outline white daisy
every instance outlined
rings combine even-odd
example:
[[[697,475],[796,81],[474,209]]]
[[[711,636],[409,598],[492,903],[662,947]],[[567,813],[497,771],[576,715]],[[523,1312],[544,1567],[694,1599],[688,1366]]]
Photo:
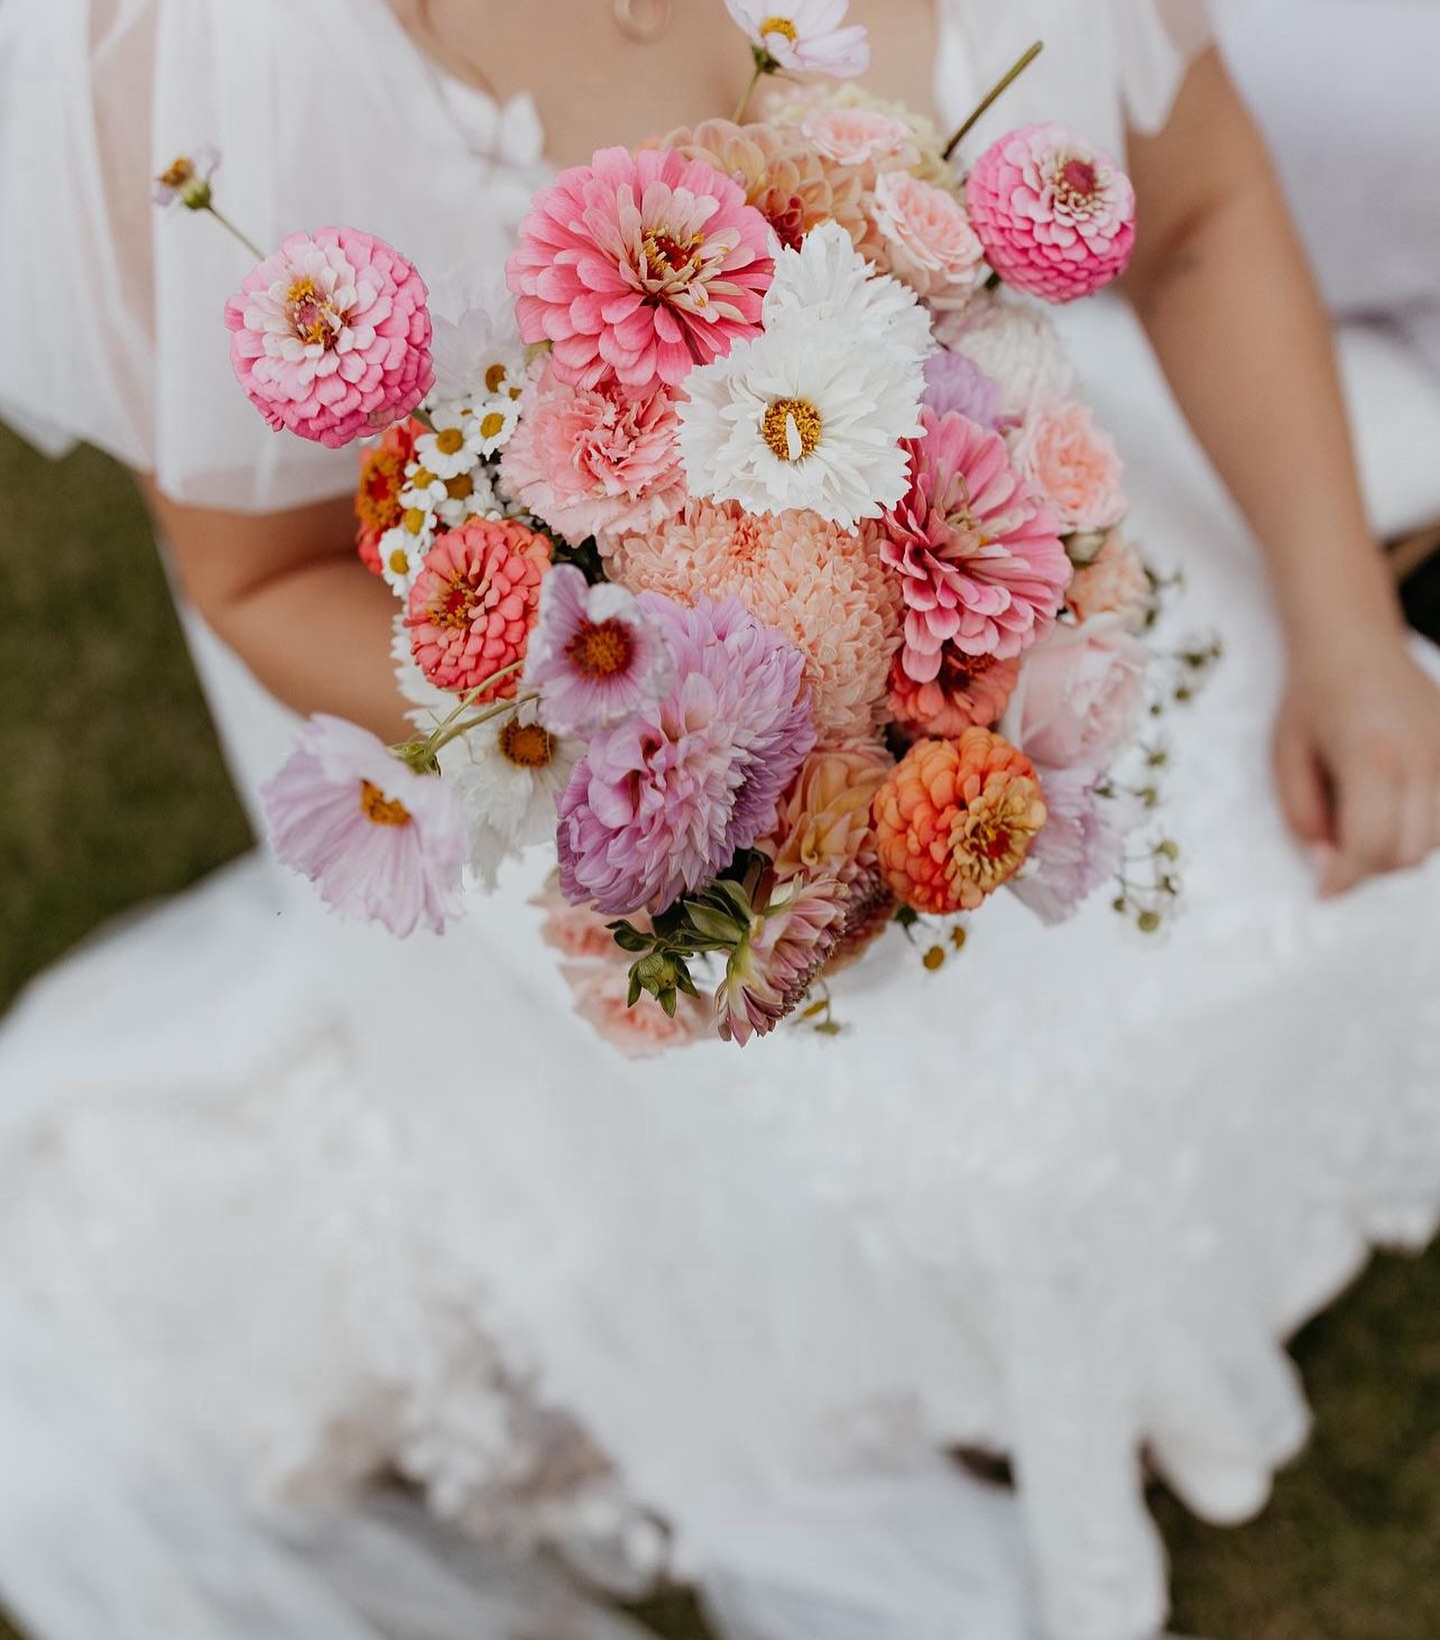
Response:
[[[415,440],[415,455],[420,465],[444,482],[469,472],[486,454],[479,418],[469,405],[447,404],[432,405],[429,412],[434,431],[423,433]]]
[[[495,494],[492,470],[488,464],[483,463],[449,481],[446,486],[446,499],[437,506],[437,516],[449,528],[456,528],[476,517],[497,517],[502,514]]]
[[[412,507],[407,509],[404,522],[381,535],[379,545],[382,577],[400,599],[407,600],[412,586],[436,537],[436,527],[433,513]]]
[[[475,426],[477,447],[485,457],[496,455],[508,443],[520,419],[522,390],[518,382],[513,389],[507,388],[476,403],[472,411]]]
[[[809,259],[802,250],[787,269],[788,281],[762,336],[734,347],[728,357],[693,371],[685,383],[689,401],[679,403],[679,442],[692,494],[719,501],[732,500],[754,513],[807,508],[848,530],[898,504],[909,488],[909,463],[901,441],[921,435],[920,408],[925,387],[923,361],[931,350],[928,321],[912,294],[887,277],[855,279],[853,247],[842,258],[823,238]]]
[[[764,303],[764,321],[767,331],[797,313],[821,320],[831,320],[852,334],[857,345],[869,342],[894,358],[922,365],[936,350],[929,317],[912,290],[891,276],[876,273],[854,246],[848,233],[837,223],[827,221],[809,232],[799,250],[782,249],[777,257],[774,279]]]
[[[435,396],[438,401],[476,406],[490,399],[520,391],[525,380],[526,352],[515,315],[513,299],[499,276],[476,282],[453,276],[432,290],[430,305],[433,327],[432,356],[436,374]]]
[[[557,805],[584,748],[578,741],[557,738],[539,723],[535,703],[527,703],[512,714],[485,724],[441,752],[442,772],[461,798],[469,826],[469,872],[478,883],[493,888],[502,861],[519,850],[555,839]]]

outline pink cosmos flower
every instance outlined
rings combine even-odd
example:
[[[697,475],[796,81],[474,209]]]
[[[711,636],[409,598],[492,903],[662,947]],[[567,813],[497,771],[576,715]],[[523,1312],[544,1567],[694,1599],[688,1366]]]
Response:
[[[408,417],[427,395],[434,378],[430,352],[432,332],[425,284],[413,266],[385,242],[352,228],[325,228],[313,236],[295,233],[249,274],[226,308],[233,369],[243,389],[270,425],[335,448]]]
[[[592,902],[607,915],[624,916],[649,905],[660,910],[725,868],[739,849],[750,847],[773,825],[780,797],[812,748],[816,737],[803,687],[803,656],[734,600],[701,600],[689,610],[655,594],[638,599],[643,612],[664,630],[674,659],[677,681],[668,695],[592,739],[560,804],[558,843],[562,890],[573,904]]]
[[[540,692],[542,718],[548,728],[562,735],[587,736],[653,703],[670,690],[675,680],[674,664],[664,630],[625,588],[606,582],[591,587],[580,569],[565,565],[554,567],[545,581],[538,624],[530,642],[525,677],[527,689]]]
[[[1150,650],[1115,617],[1102,617],[1079,626],[1060,625],[1027,657],[1001,732],[1039,765],[1052,770],[1103,769],[1134,741],[1145,706]]]
[[[533,368],[521,405],[521,419],[503,454],[501,478],[512,499],[573,544],[614,532],[649,530],[675,514],[686,503],[687,491],[676,437],[679,425],[671,393],[663,387],[639,399],[628,396],[614,382],[592,390],[559,380],[549,359]]]
[[[641,150],[637,155],[617,146],[597,152],[591,165],[566,170],[534,203],[506,269],[522,334],[526,343],[553,342],[552,368],[559,380],[592,389],[615,379],[634,397],[681,384],[693,367],[726,355],[735,341],[760,332],[763,299],[773,277],[768,223],[747,201],[742,187],[707,164],[670,150]]]
[[[1096,556],[1087,564],[1077,569],[1067,596],[1067,605],[1079,621],[1085,622],[1102,615],[1118,616],[1128,631],[1139,632],[1145,629],[1154,594],[1145,565],[1135,547],[1115,531],[1107,535]]]
[[[719,1036],[743,1046],[755,1036],[766,1036],[799,1007],[833,954],[846,924],[847,892],[835,878],[800,874],[777,886],[767,909],[752,920],[750,934],[727,961],[726,972],[714,998]]]
[[[747,0],[726,0],[728,12],[757,50],[766,54],[780,69],[800,73],[818,72],[837,78],[858,78],[868,72],[872,60],[867,28],[843,24],[850,0]]]
[[[989,431],[998,431],[1003,420],[1000,387],[976,362],[963,353],[939,350],[925,362],[926,389],[924,402],[938,418],[953,413],[961,415]]]
[[[600,1036],[628,1058],[654,1057],[671,1049],[688,1046],[709,1037],[712,1028],[707,1009],[699,1000],[680,994],[674,1019],[669,1018],[655,998],[643,994],[632,1008],[629,1004],[629,967],[623,962],[570,964],[562,966],[562,973],[571,989],[576,1013],[594,1028]]]
[[[1062,125],[1024,127],[999,140],[978,159],[967,180],[966,196],[971,222],[984,245],[990,266],[1010,287],[1061,304],[1092,294],[1117,278],[1127,267],[1135,241],[1135,193],[1129,178],[1113,159]]]
[[[926,436],[910,442],[912,485],[908,498],[887,518],[883,557],[900,575],[907,612],[902,660],[907,676],[924,684],[939,677],[946,644],[967,656],[1018,657],[1053,626],[1072,573],[1053,513],[1012,464],[1003,438],[958,414],[937,417],[928,409],[921,412]]]
[[[1128,508],[1123,487],[1123,465],[1113,439],[1097,425],[1091,408],[1079,402],[1059,402],[1039,407],[1026,423],[1011,452],[1017,465],[1049,502],[1067,531],[1102,532],[1122,521]]]
[[[909,676],[898,658],[891,675],[890,708],[894,722],[909,734],[956,740],[969,727],[993,728],[1002,718],[1020,675],[1020,661],[982,657],[969,658],[947,645],[942,652],[940,672],[935,679],[920,683]]]
[[[899,170],[880,175],[874,187],[872,211],[884,245],[886,270],[916,291],[933,310],[963,308],[986,277],[985,252],[960,203],[948,191]]]
[[[155,205],[166,209],[178,202],[193,210],[209,209],[213,198],[211,180],[221,161],[220,151],[212,145],[205,145],[191,154],[178,156],[154,181],[152,195]]]
[[[524,658],[529,635],[537,619],[541,585],[551,559],[548,540],[515,520],[475,519],[441,536],[428,553],[411,591],[405,625],[410,631],[413,657],[427,678],[440,689],[464,694],[475,690],[496,674]],[[519,684],[514,673],[475,698],[476,704],[513,697]]]
[[[1124,859],[1126,840],[1145,816],[1143,804],[1132,798],[1102,795],[1100,777],[1088,770],[1041,771],[1041,781],[1048,821],[1033,840],[1024,873],[1010,882],[1010,890],[1048,925],[1055,926],[1071,918],[1088,898],[1118,875]]]
[[[455,792],[440,778],[419,775],[395,758],[377,738],[347,721],[318,715],[304,725],[297,749],[262,792],[276,857],[314,881],[325,901],[344,915],[381,922],[399,936],[409,936],[422,922],[438,933],[458,910],[466,845],[464,814]]]

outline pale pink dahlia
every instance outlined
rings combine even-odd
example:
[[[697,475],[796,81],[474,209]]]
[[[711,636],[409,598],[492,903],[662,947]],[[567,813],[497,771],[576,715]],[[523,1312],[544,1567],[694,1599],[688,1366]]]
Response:
[[[548,728],[563,735],[586,736],[655,702],[675,684],[675,666],[664,630],[625,588],[608,582],[590,586],[580,569],[562,564],[552,569],[545,581],[538,624],[529,646],[525,676],[526,689],[540,693],[542,717]]]
[[[701,596],[735,596],[765,624],[789,638],[802,653],[817,732],[826,741],[864,737],[884,719],[888,670],[900,643],[902,610],[898,581],[881,563],[879,534],[870,524],[851,534],[810,512],[788,511],[770,515],[748,514],[737,505],[696,502],[655,531],[618,539],[609,566],[611,577],[635,591],[657,591],[688,605]]]
[[[1010,890],[1049,926],[1069,920],[1085,901],[1119,873],[1124,861],[1126,840],[1145,817],[1144,805],[1132,798],[1105,794],[1105,783],[1091,771],[1039,771],[1047,815],[1047,822],[1033,840],[1024,873],[1010,882]]]
[[[663,628],[675,660],[677,681],[667,696],[593,738],[561,802],[558,844],[562,889],[573,904],[594,903],[603,913],[621,917],[647,906],[661,910],[726,867],[738,850],[751,847],[773,825],[780,797],[814,745],[815,734],[803,686],[803,656],[780,636],[768,630],[736,600],[702,600],[691,610],[651,593],[639,599],[644,612]]]
[[[466,846],[464,817],[458,797],[441,778],[420,775],[397,760],[377,738],[347,721],[318,715],[304,725],[297,749],[262,792],[276,857],[312,880],[327,903],[347,916],[379,921],[401,937],[410,935],[422,922],[438,933],[458,908]]]
[[[413,657],[427,678],[440,689],[460,693],[476,691],[496,674],[521,662],[538,615],[541,584],[549,565],[549,542],[516,520],[476,519],[441,536],[428,553],[411,591],[405,624],[410,632]],[[474,697],[477,703],[512,697],[518,686],[514,673]]]
[[[635,399],[613,382],[593,390],[560,381],[548,359],[534,366],[521,403],[521,419],[504,450],[501,480],[512,499],[574,545],[616,531],[650,529],[670,517],[686,503],[687,491],[676,436],[679,426],[671,393],[663,387]]]
[[[1053,627],[1072,573],[1054,514],[1012,464],[1003,438],[956,413],[940,417],[924,410],[925,436],[910,443],[912,484],[909,496],[885,521],[884,559],[900,574],[907,611],[903,663],[907,676],[921,684],[939,677],[946,644],[971,657],[1016,658]]]
[[[1099,533],[1118,525],[1127,513],[1123,465],[1113,438],[1099,427],[1089,406],[1072,400],[1039,406],[1027,421],[1011,450],[1016,464],[1052,506],[1066,532]]]
[[[753,917],[749,934],[728,959],[725,974],[715,996],[718,1031],[722,1039],[744,1045],[753,1037],[767,1035],[799,1007],[836,950],[846,922],[847,891],[833,878],[801,874],[777,886],[766,910]]]
[[[742,187],[707,164],[672,151],[614,148],[598,151],[591,165],[566,170],[534,203],[506,269],[523,338],[527,343],[554,342],[553,368],[559,379],[592,389],[614,379],[636,396],[682,383],[693,367],[726,355],[735,341],[759,333],[763,299],[773,275],[768,223],[746,201]]]
[[[1100,290],[1126,270],[1135,242],[1135,193],[1129,178],[1115,160],[1064,126],[1051,124],[1021,128],[998,141],[980,157],[967,179],[966,196],[971,221],[984,246],[990,267],[1010,286],[1055,303],[1068,302]]]
[[[872,59],[868,31],[864,26],[844,24],[850,0],[725,0],[731,17],[745,32],[753,47],[775,67],[793,72],[826,74],[838,78],[857,78],[867,73]]]
[[[250,273],[225,309],[234,371],[243,389],[271,426],[337,448],[408,417],[426,396],[434,380],[430,349],[432,332],[425,284],[413,266],[385,242],[351,228],[325,228],[314,235],[294,234]]]
[[[889,706],[894,723],[909,734],[955,739],[969,726],[993,728],[1002,718],[1020,675],[1020,661],[966,656],[948,645],[942,650],[940,671],[934,679],[919,683],[908,675],[898,657],[892,670]]]

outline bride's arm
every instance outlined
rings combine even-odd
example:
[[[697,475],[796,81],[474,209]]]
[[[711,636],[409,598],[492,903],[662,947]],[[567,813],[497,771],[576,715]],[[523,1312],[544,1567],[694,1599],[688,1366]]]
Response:
[[[1263,142],[1214,51],[1193,67],[1168,127],[1155,137],[1134,136],[1130,156],[1140,204],[1141,236],[1126,285],[1184,412],[1248,519],[1268,556],[1289,652],[1289,685],[1277,728],[1277,771],[1286,815],[1299,838],[1326,850],[1323,889],[1342,893],[1375,873],[1416,864],[1440,841],[1440,694],[1411,660],[1397,599],[1365,519],[1339,384],[1330,327]]]
[[[176,504],[144,479],[140,480],[187,599],[273,694],[301,713],[328,712],[359,722],[392,743],[405,739],[410,732],[389,659],[396,601],[384,583],[365,569],[354,552],[355,522],[351,504],[343,499],[269,515],[245,515]]]

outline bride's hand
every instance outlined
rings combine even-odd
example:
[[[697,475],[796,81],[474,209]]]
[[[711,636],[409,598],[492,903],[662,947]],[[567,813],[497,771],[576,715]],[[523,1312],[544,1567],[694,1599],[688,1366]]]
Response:
[[[1280,795],[1287,819],[1298,840],[1314,848],[1321,867],[1321,894],[1327,898],[1343,895],[1375,875],[1419,866],[1440,843],[1440,690],[1413,659],[1402,635],[1386,633],[1381,639],[1339,647],[1319,641],[1293,649],[1287,690],[1277,724],[1275,750]]]

